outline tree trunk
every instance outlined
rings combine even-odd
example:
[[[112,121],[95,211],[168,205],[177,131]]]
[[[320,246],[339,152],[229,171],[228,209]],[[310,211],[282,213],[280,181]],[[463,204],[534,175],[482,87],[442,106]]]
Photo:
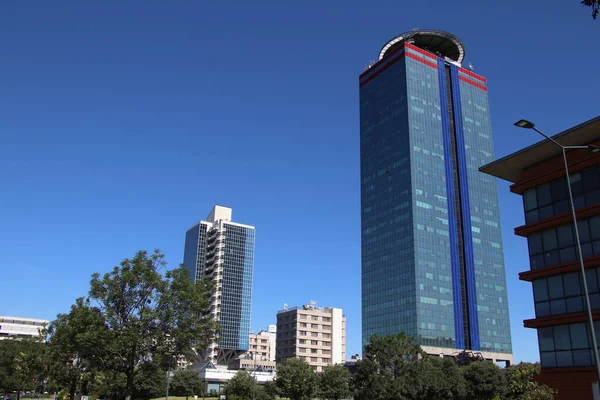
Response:
[[[134,387],[134,371],[130,371],[126,374],[127,376],[126,391],[126,395],[125,399],[127,400],[131,400]]]

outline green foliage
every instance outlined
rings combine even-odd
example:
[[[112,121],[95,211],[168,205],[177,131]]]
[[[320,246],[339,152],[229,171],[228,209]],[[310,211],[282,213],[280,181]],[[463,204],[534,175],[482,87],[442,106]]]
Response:
[[[366,358],[357,363],[356,373],[353,379],[353,385],[356,400],[384,400],[413,399],[417,390],[414,382],[409,381],[417,378],[412,377],[415,368],[419,368],[415,364],[422,358],[426,358],[426,355],[418,345],[412,343],[412,339],[402,332],[397,335],[390,335],[383,337],[373,335],[370,342],[365,349]]]
[[[292,400],[306,400],[310,399],[315,395],[317,387],[317,379],[316,374],[308,364],[304,360],[297,358],[288,358],[285,362],[278,366],[277,375],[275,382],[279,392],[282,397],[286,397]]]
[[[347,368],[341,365],[335,365],[326,367],[322,373],[318,374],[318,397],[324,400],[339,400],[351,397],[351,392],[349,383],[350,379],[350,374]]]
[[[160,273],[167,263],[160,251],[156,250],[150,257],[146,251],[140,251],[131,259],[124,259],[120,265],[102,276],[96,273],[92,277],[89,298],[100,312],[104,320],[105,328],[102,333],[103,339],[102,346],[95,347],[88,357],[93,366],[103,371],[124,374],[126,379],[125,388],[126,397],[132,397],[136,375],[140,370],[139,366],[150,358],[164,369],[171,367],[177,354],[194,362],[195,356],[194,346],[205,347],[213,337],[216,326],[214,321],[208,317],[210,308],[209,286],[202,284],[194,285],[183,267],[167,272],[165,280]]]
[[[600,12],[600,0],[582,0],[581,2],[584,6],[591,7],[592,9],[592,14],[593,20],[597,18]]]
[[[496,365],[490,362],[484,361],[480,361],[471,363],[461,368],[466,382],[467,398],[481,400],[491,400],[502,397],[507,391],[507,385],[505,373]]]
[[[454,359],[450,358],[427,357],[421,360],[414,362],[408,366],[406,375],[404,377],[404,393],[406,397],[411,399],[434,400],[442,399],[447,400],[464,399],[466,394],[466,382],[457,364]]]
[[[253,393],[256,394],[257,386],[255,379],[246,371],[241,370],[225,385],[225,394],[228,400],[252,400],[253,396]]]
[[[164,395],[166,391],[166,372],[157,365],[152,363],[144,363],[137,372],[135,376],[134,382],[133,399],[138,400],[146,400]],[[123,387],[120,389],[123,391]]]
[[[553,400],[554,390],[545,385],[541,385],[536,382],[532,382],[532,378],[540,372],[540,366],[537,362],[536,364],[522,362],[516,365],[510,367],[506,370],[507,384],[507,393],[504,398],[507,400]]]
[[[33,390],[39,387],[46,373],[46,366],[44,362],[45,356],[47,349],[45,344],[39,341],[39,339],[32,338],[30,339],[14,340],[8,339],[4,340],[0,340],[0,390],[3,394],[14,391],[29,390]]]
[[[187,398],[188,396],[201,395],[204,387],[203,381],[200,377],[198,372],[193,370],[177,370],[174,374],[170,382],[170,393],[177,396],[184,396]]]

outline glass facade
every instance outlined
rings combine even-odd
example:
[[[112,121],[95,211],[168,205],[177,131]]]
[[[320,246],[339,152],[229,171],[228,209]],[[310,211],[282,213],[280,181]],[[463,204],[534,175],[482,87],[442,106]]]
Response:
[[[572,313],[582,312],[586,310],[586,303],[583,294],[583,285],[581,281],[581,272],[577,271],[561,275],[557,275],[545,278],[534,280],[533,285],[536,317],[542,317]],[[597,275],[598,269],[586,269],[586,279],[590,301],[591,309],[596,310],[600,309],[600,277]]]
[[[562,177],[528,190],[523,193],[523,199],[525,214],[525,220],[527,224],[568,212],[570,212],[570,208],[568,198],[567,182],[565,177]],[[571,187],[575,208],[577,209],[596,204],[600,204],[600,165],[595,166],[570,175]]]
[[[590,331],[586,322],[577,323],[545,327],[537,328],[540,352],[541,368],[574,367],[583,367],[595,365],[592,348],[593,349]],[[600,336],[600,321],[594,321],[594,328],[597,337]]]
[[[479,167],[494,161],[493,141],[487,90],[459,79],[462,119],[466,164],[466,173],[468,192],[472,247],[475,278],[475,288],[480,350],[496,352],[512,352],[507,294],[497,189],[495,178],[479,172]],[[475,78],[466,77],[472,81]]]
[[[223,266],[220,319],[221,329],[219,347],[233,349],[248,350],[249,346],[252,277],[253,271],[255,234],[254,229],[232,224],[224,223],[224,230],[226,238],[224,245]]]
[[[404,331],[421,345],[512,353],[496,186],[495,181],[479,172],[478,168],[494,158],[486,90],[458,80],[460,69],[453,65],[454,74],[450,74],[450,66],[441,59],[411,46],[404,46],[371,68],[360,78],[360,125],[362,240],[362,304],[363,344],[368,343],[372,334],[385,335]],[[478,196],[469,196],[469,190]]]

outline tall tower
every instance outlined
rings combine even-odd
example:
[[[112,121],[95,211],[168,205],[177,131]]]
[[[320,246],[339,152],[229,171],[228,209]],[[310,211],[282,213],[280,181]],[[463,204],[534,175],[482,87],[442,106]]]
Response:
[[[204,361],[219,364],[228,364],[249,349],[249,340],[251,309],[252,281],[254,260],[255,227],[231,222],[232,208],[215,205],[206,220],[198,223],[187,231],[184,252],[184,265],[190,272],[191,279],[195,282],[205,279],[214,281],[215,287],[211,297],[211,315],[220,325],[220,340],[216,343],[211,344],[204,354]]]
[[[477,170],[494,159],[486,79],[461,66],[465,53],[464,45],[455,35],[435,30],[415,30],[392,38],[380,51],[379,60],[360,75],[360,122],[362,261],[362,328],[363,344],[368,343],[372,334],[385,335],[405,331],[430,354],[454,354],[465,349],[483,353],[486,358],[512,362],[512,351],[496,182]]]

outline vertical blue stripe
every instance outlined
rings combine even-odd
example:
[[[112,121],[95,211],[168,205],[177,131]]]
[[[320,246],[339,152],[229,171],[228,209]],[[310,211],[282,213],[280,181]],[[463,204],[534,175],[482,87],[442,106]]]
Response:
[[[461,201],[462,223],[465,255],[466,281],[468,297],[468,311],[469,317],[471,350],[480,350],[479,326],[476,299],[475,271],[471,225],[470,206],[467,173],[466,151],[465,146],[463,122],[459,79],[457,66],[451,64],[451,76],[453,97],[454,119],[456,138]]]
[[[440,93],[440,99],[441,117],[444,147],[444,157],[448,215],[452,282],[455,337],[455,348],[464,350],[465,344],[463,325],[463,317],[460,274],[460,263],[458,251],[458,228],[456,219],[455,200],[455,191],[453,173],[453,169],[450,124],[448,111],[447,90],[447,86],[445,71],[445,61],[438,57],[438,73]]]

